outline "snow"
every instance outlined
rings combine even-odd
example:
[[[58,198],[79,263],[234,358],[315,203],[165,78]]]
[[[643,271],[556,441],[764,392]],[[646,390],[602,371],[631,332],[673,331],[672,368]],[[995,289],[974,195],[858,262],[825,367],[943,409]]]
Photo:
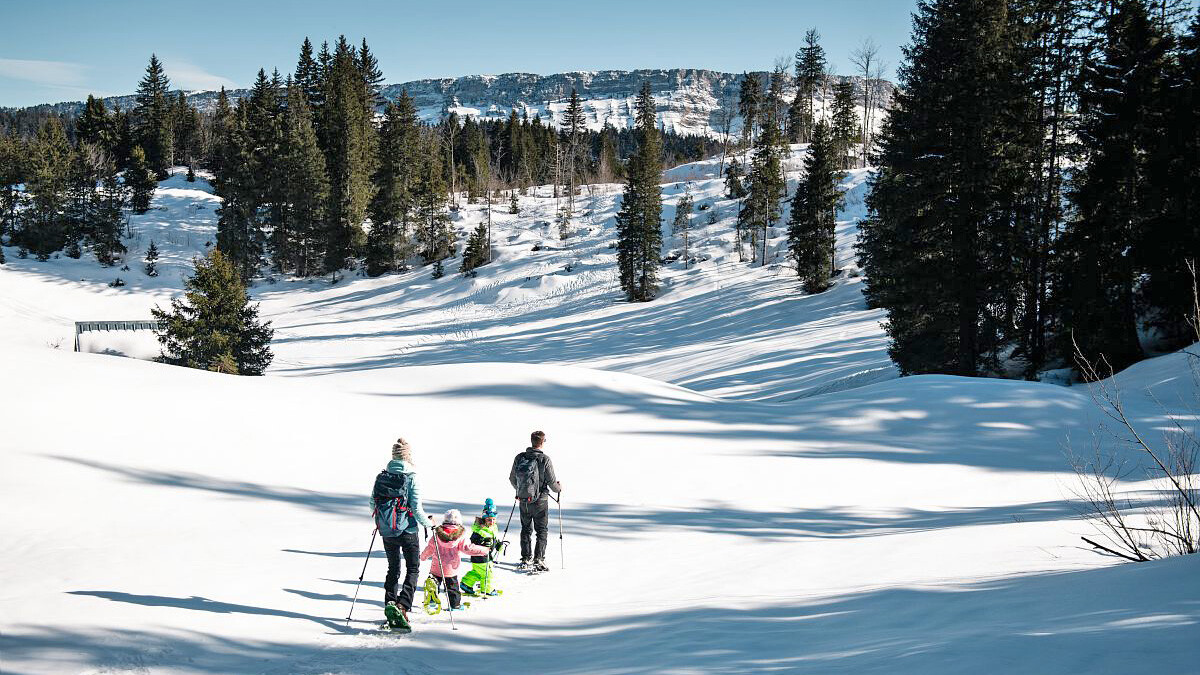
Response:
[[[661,127],[683,135],[701,135],[719,137],[719,131],[712,128],[709,122],[722,105],[709,90],[684,91],[683,100],[676,100],[676,91],[660,93],[653,96],[657,109],[656,120]],[[527,102],[511,107],[503,107],[492,104],[485,109],[463,105],[453,100],[447,106],[423,106],[419,111],[420,118],[428,122],[437,122],[446,114],[453,112],[461,117],[471,117],[482,120],[506,121],[513,110],[530,118],[539,117],[546,123],[557,128],[570,102],[563,99],[553,101]],[[581,100],[586,129],[600,132],[606,125],[615,129],[632,128],[635,122],[636,96],[587,98]]]
[[[1199,658],[1200,584],[1195,557],[1123,566],[1084,550],[1064,445],[1089,437],[1099,415],[1085,387],[933,375],[896,379],[877,311],[865,309],[852,256],[867,172],[850,172],[837,254],[844,272],[826,294],[803,296],[784,256],[783,227],[771,238],[767,267],[751,267],[732,252],[732,208],[709,161],[667,172],[665,223],[685,190],[712,209],[693,216],[693,264],[665,266],[662,297],[647,306],[621,303],[613,274],[613,221],[620,188],[602,185],[580,198],[575,237],[557,240],[548,192],[521,198],[521,215],[493,212],[496,259],[475,277],[432,280],[427,269],[382,277],[262,282],[252,292],[276,327],[276,362],[265,378],[239,378],[69,349],[74,320],[137,319],[178,292],[188,262],[213,237],[214,202],[205,183],[168,180],[147,216],[134,217],[130,272],[100,268],[90,261],[16,259],[0,268],[1,406],[9,422],[0,438],[0,669],[5,672],[330,673],[414,672],[735,673],[1189,672]],[[551,536],[548,573],[533,579],[500,569],[503,598],[479,602],[450,621],[416,612],[411,637],[376,635],[385,562],[376,543],[352,622],[344,621],[371,536],[367,494],[397,435],[411,441],[429,511],[475,513],[486,496],[508,506],[507,469],[532,429],[542,429],[564,486],[562,550]],[[1132,415],[1148,432],[1186,414],[1194,393],[1183,353],[1142,362],[1117,376]],[[138,262],[152,237],[162,251],[158,278],[142,275]],[[483,219],[482,205],[464,205],[454,224],[465,232]],[[788,167],[797,169],[804,147],[796,146]]]
[[[719,139],[723,137],[722,130],[713,126],[723,105],[707,87],[681,88],[652,95],[656,108],[656,123],[660,128],[685,136],[706,136]],[[461,118],[471,117],[482,121],[505,121],[513,111],[531,118],[538,117],[545,123],[557,129],[570,102],[566,99],[537,102],[525,102],[512,106],[489,105],[485,108],[463,105],[455,99],[444,105],[422,105],[418,111],[419,118],[427,122],[436,123],[449,113],[454,113]],[[619,97],[581,98],[581,104],[587,129],[598,132],[607,127],[619,129],[633,128],[636,123],[636,95]],[[816,117],[829,120],[832,101],[816,98]],[[741,133],[741,121],[736,119],[730,126],[730,134],[735,137]],[[859,120],[863,119],[865,109],[860,105],[855,108]],[[784,99],[790,101],[794,96],[794,92],[789,90]],[[877,118],[885,114],[877,110],[873,114]]]

